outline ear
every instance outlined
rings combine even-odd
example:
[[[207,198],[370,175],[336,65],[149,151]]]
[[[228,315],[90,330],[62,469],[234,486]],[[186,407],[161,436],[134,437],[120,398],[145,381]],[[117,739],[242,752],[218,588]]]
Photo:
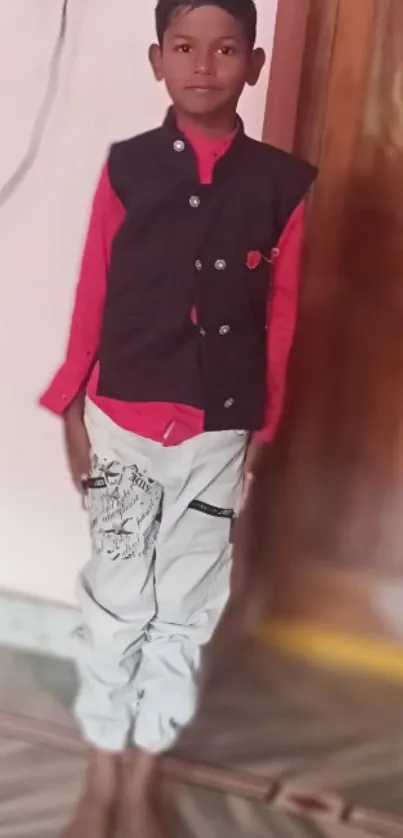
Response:
[[[261,73],[266,62],[266,54],[262,48],[255,48],[251,54],[249,70],[247,80],[248,86],[255,86],[259,80]]]
[[[164,77],[162,66],[162,51],[160,45],[156,43],[154,43],[150,46],[148,55],[151,66],[155,77],[158,82],[163,81]]]

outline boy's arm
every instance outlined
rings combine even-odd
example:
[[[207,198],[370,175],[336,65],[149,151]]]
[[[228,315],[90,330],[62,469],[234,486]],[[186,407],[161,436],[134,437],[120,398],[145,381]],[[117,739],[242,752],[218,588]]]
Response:
[[[280,239],[278,247],[279,253],[274,266],[273,284],[268,307],[267,375],[267,385],[268,397],[264,427],[253,436],[253,443],[269,443],[273,441],[280,423],[285,399],[288,363],[296,326],[298,304],[301,257],[305,226],[306,204],[305,199],[292,214]]]
[[[40,399],[40,404],[56,414],[61,415],[69,408],[82,391],[91,373],[97,355],[106,289],[108,269],[112,242],[124,219],[124,208],[110,186],[107,165],[101,174],[93,201],[91,217],[85,245],[77,288],[65,361]]]

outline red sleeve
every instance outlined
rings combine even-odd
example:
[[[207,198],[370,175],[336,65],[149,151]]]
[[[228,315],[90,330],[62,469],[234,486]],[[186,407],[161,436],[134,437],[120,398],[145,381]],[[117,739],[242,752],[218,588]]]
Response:
[[[297,317],[299,289],[301,253],[304,235],[306,205],[304,200],[293,213],[280,239],[274,270],[273,286],[268,308],[267,374],[267,385],[268,399],[264,427],[253,436],[256,440],[262,442],[270,442],[274,439],[281,419],[286,390],[288,362],[294,336]]]
[[[91,217],[85,245],[77,288],[65,361],[40,399],[40,404],[55,413],[61,415],[71,403],[84,385],[96,361],[106,288],[107,278],[112,242],[124,219],[124,208],[111,188],[107,166],[102,171],[93,201]]]

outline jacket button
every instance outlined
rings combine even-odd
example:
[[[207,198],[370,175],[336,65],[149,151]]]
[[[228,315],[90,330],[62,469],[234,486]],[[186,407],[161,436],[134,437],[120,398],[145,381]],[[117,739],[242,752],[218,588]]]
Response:
[[[217,259],[214,266],[216,270],[221,271],[225,270],[227,266],[227,264],[225,260],[223,259]]]
[[[177,139],[174,143],[173,145],[174,151],[179,153],[184,151],[185,147],[185,144],[183,140],[179,139]]]
[[[224,408],[227,409],[231,408],[234,404],[234,399],[232,398],[230,398],[226,400],[224,404]]]
[[[197,259],[195,263],[195,267],[197,271],[201,271],[203,266],[201,260]]]
[[[224,325],[219,328],[219,333],[222,337],[223,336],[227,335],[230,331],[230,326],[228,325]]]
[[[189,203],[192,208],[199,208],[200,204],[200,200],[199,196],[197,196],[193,195],[195,196],[191,196],[189,200]]]

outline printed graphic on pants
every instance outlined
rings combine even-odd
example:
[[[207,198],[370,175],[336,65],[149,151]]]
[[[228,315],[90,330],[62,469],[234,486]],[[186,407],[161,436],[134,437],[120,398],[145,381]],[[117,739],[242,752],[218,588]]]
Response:
[[[162,501],[162,487],[135,465],[125,465],[119,462],[100,458],[94,455],[92,459],[91,486],[88,493],[88,504],[93,551],[93,555],[115,562],[147,557],[154,551],[160,525]]]

